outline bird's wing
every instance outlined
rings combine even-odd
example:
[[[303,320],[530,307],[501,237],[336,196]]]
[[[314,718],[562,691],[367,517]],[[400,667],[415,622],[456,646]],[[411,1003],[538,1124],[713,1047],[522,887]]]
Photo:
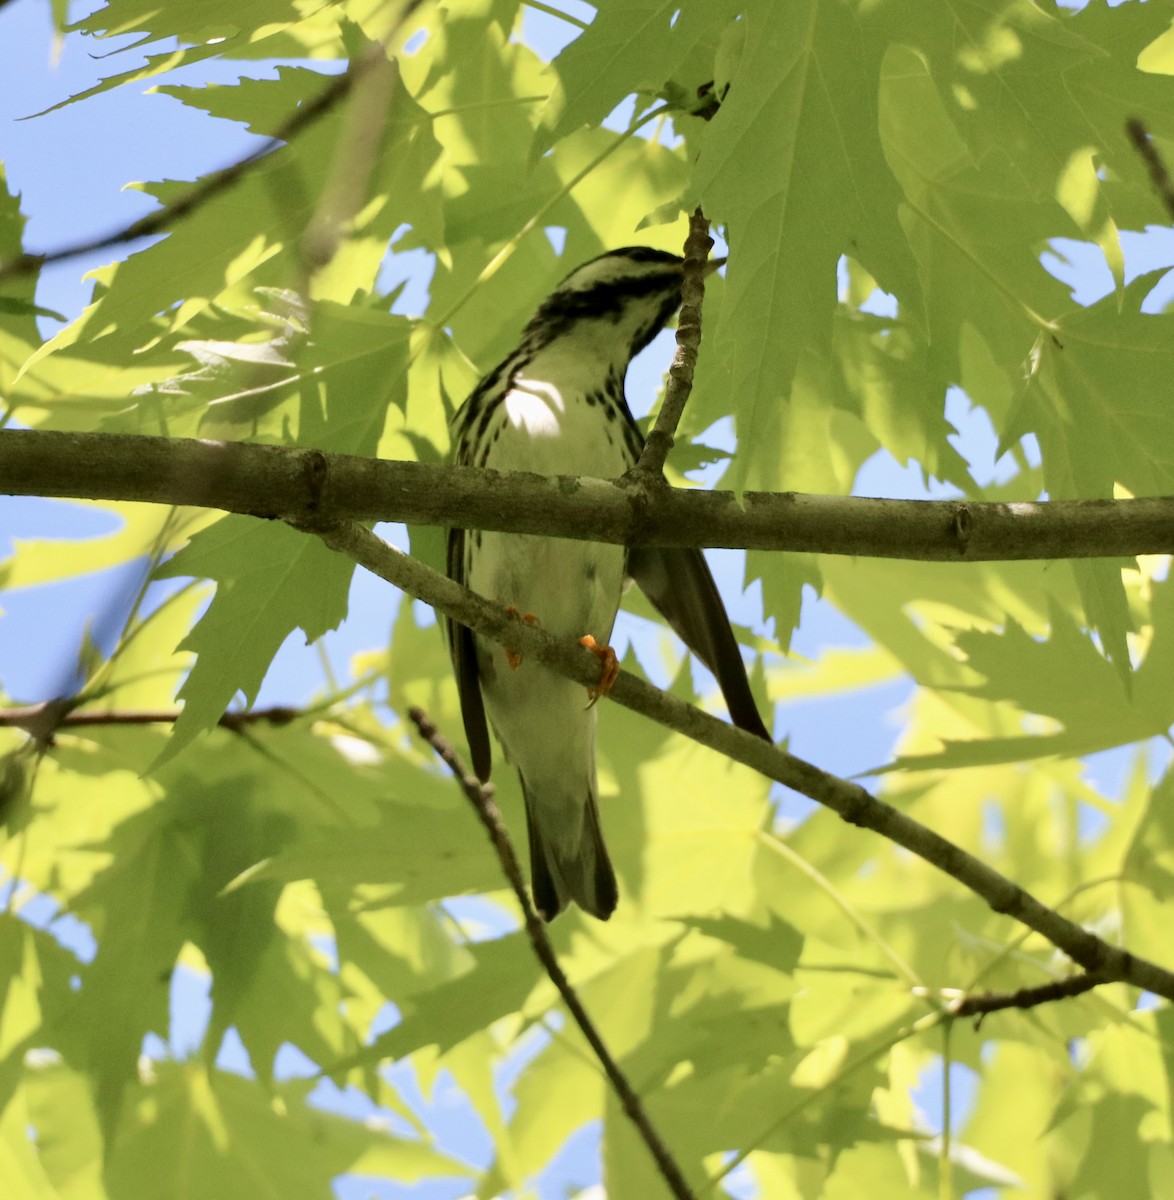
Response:
[[[489,782],[492,757],[487,721],[480,686],[474,635],[468,628],[445,618],[445,626],[457,684],[466,737],[470,749],[474,771],[481,782]],[[466,585],[464,543],[466,531],[459,529],[450,529],[447,538],[447,574],[456,582]]]
[[[693,548],[636,547],[629,551],[628,571],[653,605],[685,643],[716,676],[734,724],[768,741],[772,739],[761,718],[751,691],[745,668],[722,602],[702,551]]]

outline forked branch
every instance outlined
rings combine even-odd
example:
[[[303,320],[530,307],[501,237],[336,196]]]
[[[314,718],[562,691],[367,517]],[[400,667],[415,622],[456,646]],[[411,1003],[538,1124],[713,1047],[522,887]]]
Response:
[[[1125,981],[1174,1001],[1174,972],[1115,947],[1050,908],[973,855],[849,781],[840,778],[678,700],[630,674],[622,671],[608,698],[758,771],[833,810],[850,824],[871,829],[930,863],[985,900],[994,911],[1011,917],[1039,933],[1091,975],[1106,981]],[[598,681],[598,659],[575,642],[565,643],[541,628],[511,619],[504,610],[384,542],[358,523],[338,523],[306,529],[319,535],[326,544],[471,630],[588,687]]]

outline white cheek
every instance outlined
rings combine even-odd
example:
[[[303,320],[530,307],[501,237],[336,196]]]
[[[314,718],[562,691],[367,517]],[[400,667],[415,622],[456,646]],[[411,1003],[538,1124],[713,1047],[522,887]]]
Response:
[[[560,429],[560,417],[565,411],[564,399],[558,389],[551,384],[540,380],[529,380],[518,377],[514,388],[507,394],[504,400],[507,418],[514,428],[523,430],[532,437],[547,437],[557,435]]]

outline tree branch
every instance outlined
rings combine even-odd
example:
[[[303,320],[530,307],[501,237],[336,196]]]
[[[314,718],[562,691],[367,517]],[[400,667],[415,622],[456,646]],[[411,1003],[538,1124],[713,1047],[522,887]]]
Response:
[[[608,698],[775,780],[837,812],[847,823],[872,830],[941,870],[986,901],[995,912],[1009,916],[1039,933],[1088,972],[1106,981],[1125,981],[1174,1001],[1174,973],[1111,945],[1051,909],[973,855],[849,781],[833,775],[673,697],[623,671]],[[319,535],[327,545],[468,628],[589,688],[598,682],[598,657],[576,643],[563,642],[538,626],[516,621],[504,610],[384,542],[356,522],[303,527]]]
[[[1069,978],[1031,987],[1024,987],[1013,992],[960,997],[949,1005],[949,1012],[956,1017],[976,1016],[980,1018],[989,1013],[1009,1009],[1027,1009],[1046,1003],[1081,995],[1110,980],[1102,976],[1090,973],[1082,973]]]
[[[680,1169],[649,1117],[641,1100],[614,1059],[561,968],[542,922],[533,908],[513,846],[493,796],[492,786],[483,784],[464,767],[451,744],[441,734],[422,709],[413,706],[407,712],[419,732],[453,773],[488,834],[504,873],[522,909],[526,931],[534,951],[603,1068],[625,1111],[652,1155],[672,1194],[680,1200],[696,1200]]]
[[[676,347],[663,400],[654,425],[630,476],[646,486],[662,484],[664,464],[674,444],[675,433],[692,389],[701,334],[701,315],[707,259],[714,242],[709,235],[709,223],[698,206],[691,216],[683,263],[682,302],[676,334]]]
[[[173,724],[182,710],[175,708],[152,710],[74,710],[70,706],[77,701],[70,699],[58,699],[31,705],[0,709],[0,728],[21,728],[41,744],[51,744],[55,733],[61,728],[122,725]],[[236,732],[250,724],[265,723],[277,726],[288,724],[306,714],[298,708],[287,706],[276,706],[266,708],[224,713],[217,724]]]
[[[351,90],[362,73],[380,61],[386,63],[386,43],[420,5],[423,0],[405,0],[404,7],[388,38],[367,48],[353,61],[345,72],[335,78],[315,97],[294,110],[278,127],[271,138],[261,147],[226,167],[209,175],[172,203],[109,234],[44,253],[24,253],[0,264],[0,283],[11,277],[30,274],[49,264],[58,263],[164,232],[173,225],[241,181],[257,164],[266,159],[332,110]]]
[[[738,499],[732,492],[661,488],[649,495],[610,481],[554,477],[363,458],[294,447],[124,435],[0,429],[0,494],[132,501],[201,506],[269,518],[393,520],[419,524],[549,535],[627,545],[738,547],[947,562],[965,562],[1126,556],[1174,552],[1174,497],[998,503],[899,500],[750,492]]]
[[[641,1103],[613,1062],[558,966],[541,921],[533,911],[511,842],[492,797],[492,788],[483,786],[462,764],[451,744],[441,735],[422,709],[412,708],[408,714],[420,732],[458,779],[489,833],[505,873],[521,905],[535,953],[546,968],[613,1082],[626,1111],[632,1116],[629,1095]],[[54,732],[62,728],[175,723],[181,710],[177,708],[153,710],[69,711],[69,701],[47,701],[40,704],[0,709],[0,728],[21,728],[41,744],[52,744]],[[1082,972],[1069,978],[1007,992],[970,995],[915,988],[915,993],[947,1001],[947,1011],[954,1017],[980,1016],[1012,1008],[1023,1009],[1081,995],[1110,980],[1102,976]],[[280,727],[308,714],[292,706],[276,706],[223,714],[218,724],[235,732],[262,722]],[[642,1118],[633,1117],[643,1136]],[[657,1151],[650,1145],[653,1155],[660,1161]],[[612,1069],[622,1082],[617,1084]]]

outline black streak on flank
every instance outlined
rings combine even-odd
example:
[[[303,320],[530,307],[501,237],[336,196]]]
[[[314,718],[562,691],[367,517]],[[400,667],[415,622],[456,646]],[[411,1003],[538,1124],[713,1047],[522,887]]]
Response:
[[[473,439],[474,445],[485,445],[485,433],[489,430],[489,424],[497,410],[497,404],[502,403],[499,399],[497,403],[483,404],[477,424],[477,435]]]
[[[514,376],[524,367],[526,360],[516,353],[500,363],[483,378],[458,411],[454,420],[454,444],[463,448],[457,459],[459,465],[471,465],[471,450],[475,444],[484,441],[491,420],[513,383]],[[500,431],[500,424],[494,433],[495,440]],[[475,424],[476,434],[470,435]]]
[[[633,464],[638,460],[644,445],[644,438],[635,422],[631,418],[629,413],[628,419],[622,427],[627,451]]]

